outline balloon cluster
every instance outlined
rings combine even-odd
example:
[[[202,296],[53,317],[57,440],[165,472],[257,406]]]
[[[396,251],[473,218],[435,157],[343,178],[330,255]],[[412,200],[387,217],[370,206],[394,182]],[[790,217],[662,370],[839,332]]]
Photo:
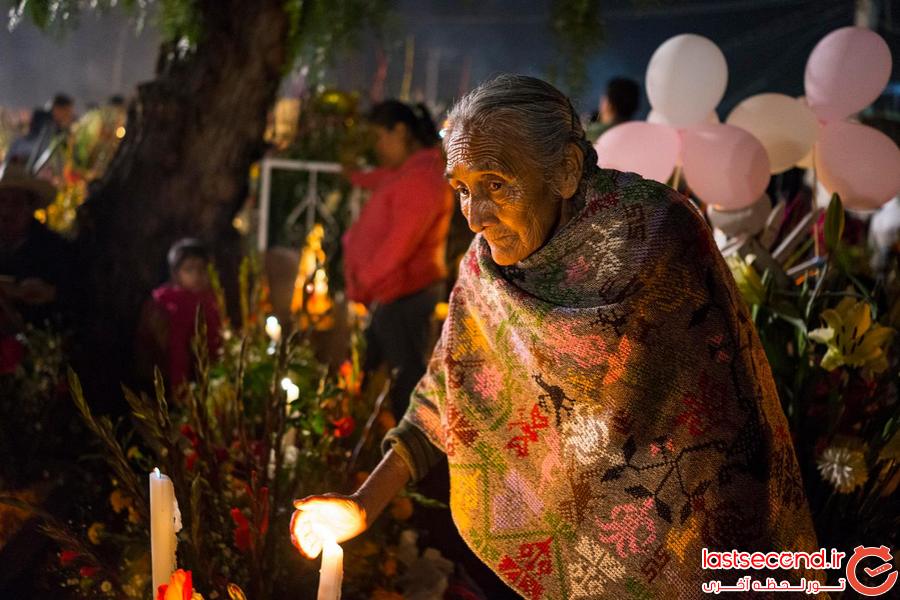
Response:
[[[663,43],[652,55],[646,74],[646,91],[652,110],[646,122],[628,122],[609,129],[596,143],[600,166],[637,173],[644,177],[666,183],[679,165],[689,186],[699,199],[722,210],[737,210],[754,204],[765,192],[770,176],[794,167],[815,168],[819,179],[829,191],[840,194],[846,206],[865,210],[877,208],[900,192],[900,150],[890,138],[875,129],[846,120],[878,98],[891,76],[891,56],[887,44],[877,33],[861,27],[846,27],[831,32],[816,45],[807,62],[805,74],[805,97],[795,98],[783,94],[765,93],[746,98],[720,123],[715,111],[725,92],[728,79],[727,63],[720,49],[710,39],[694,34],[677,35]]]

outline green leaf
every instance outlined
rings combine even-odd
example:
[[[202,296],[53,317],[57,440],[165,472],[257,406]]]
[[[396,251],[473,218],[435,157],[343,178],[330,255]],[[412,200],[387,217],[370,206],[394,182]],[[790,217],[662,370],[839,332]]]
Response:
[[[838,194],[833,194],[826,213],[825,226],[825,237],[826,245],[829,251],[835,251],[839,244],[843,234],[845,223],[845,216],[841,201]]]

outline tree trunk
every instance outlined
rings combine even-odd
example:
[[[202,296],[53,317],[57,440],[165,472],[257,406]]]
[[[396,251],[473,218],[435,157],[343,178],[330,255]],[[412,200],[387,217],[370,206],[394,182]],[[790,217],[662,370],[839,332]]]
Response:
[[[92,359],[81,366],[108,403],[129,370],[133,334],[140,306],[165,273],[165,255],[172,242],[183,236],[199,236],[219,252],[237,244],[231,221],[245,196],[248,167],[262,155],[267,112],[274,100],[289,59],[289,20],[282,0],[203,0],[199,2],[204,32],[194,53],[177,59],[174,48],[162,47],[156,79],[139,87],[137,100],[129,115],[125,138],[104,179],[93,190],[79,214],[80,254],[85,269],[87,309],[82,326],[84,350]]]

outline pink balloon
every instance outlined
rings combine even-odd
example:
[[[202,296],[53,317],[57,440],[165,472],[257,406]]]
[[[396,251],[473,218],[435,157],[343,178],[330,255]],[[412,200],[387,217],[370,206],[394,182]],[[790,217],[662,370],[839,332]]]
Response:
[[[859,124],[837,121],[826,124],[814,149],[816,169],[819,179],[829,191],[840,195],[844,205],[849,208],[869,210],[878,208],[900,192],[900,150],[890,137],[873,128]]]
[[[685,179],[692,190],[700,199],[721,209],[734,210],[751,205],[760,198],[767,186],[770,178],[769,161],[765,149],[757,139],[743,129],[725,124],[701,124],[684,131],[683,167]]]
[[[643,177],[665,183],[673,172],[680,149],[680,139],[677,131],[669,126],[636,121],[631,121],[612,127],[601,136],[594,145],[598,155],[598,165],[602,167],[637,173]]]
[[[829,121],[842,119],[863,109],[879,97],[889,80],[892,68],[890,48],[882,37],[870,29],[859,27],[844,27],[829,33],[815,46],[807,62],[805,73],[805,87],[807,103],[820,119]]]

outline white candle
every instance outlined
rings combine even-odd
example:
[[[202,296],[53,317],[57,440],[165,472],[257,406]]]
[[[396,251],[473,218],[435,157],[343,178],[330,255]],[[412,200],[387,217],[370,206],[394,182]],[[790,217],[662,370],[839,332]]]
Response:
[[[341,595],[343,550],[332,538],[323,544],[321,569],[317,600],[339,600]]]
[[[277,343],[280,340],[282,332],[282,327],[275,316],[269,316],[266,320],[265,329],[266,333],[272,341]]]
[[[160,585],[168,583],[172,573],[176,566],[176,552],[177,542],[176,533],[181,527],[179,513],[171,479],[161,473],[156,467],[149,475],[150,503],[151,522],[150,526],[151,540],[152,574],[153,590],[154,594]]]

